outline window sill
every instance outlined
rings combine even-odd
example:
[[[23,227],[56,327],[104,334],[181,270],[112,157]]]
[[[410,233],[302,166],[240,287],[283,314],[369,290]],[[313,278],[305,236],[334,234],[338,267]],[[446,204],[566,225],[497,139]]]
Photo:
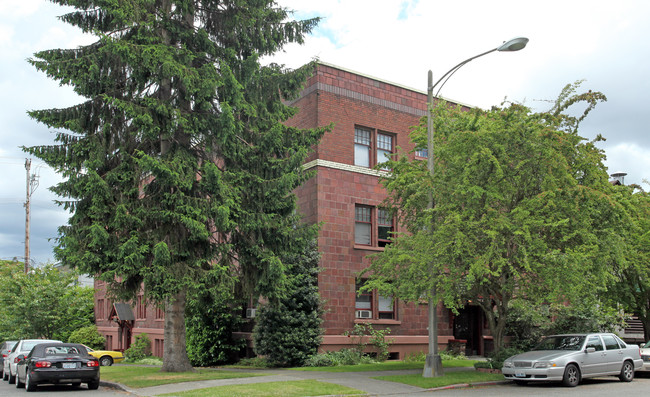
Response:
[[[364,245],[354,244],[354,249],[372,251],[384,251],[385,249],[384,247],[380,247]]]
[[[357,324],[361,324],[366,323],[370,324],[387,325],[401,325],[401,321],[397,320],[383,319],[355,319],[354,323]]]

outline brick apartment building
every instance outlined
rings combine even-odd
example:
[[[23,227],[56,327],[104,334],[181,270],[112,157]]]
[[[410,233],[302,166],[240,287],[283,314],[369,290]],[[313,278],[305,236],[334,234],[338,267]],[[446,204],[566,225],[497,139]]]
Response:
[[[426,114],[426,93],[367,76],[325,63],[319,63],[300,96],[292,104],[301,110],[288,124],[303,128],[313,128],[334,123],[334,129],[324,137],[304,166],[317,174],[296,191],[299,207],[307,222],[321,224],[318,243],[322,257],[320,265],[323,270],[319,275],[319,291],[325,303],[323,351],[351,347],[352,339],[343,335],[358,323],[370,323],[375,328],[390,327],[391,349],[392,358],[403,358],[410,352],[426,351],[428,340],[427,322],[428,309],[426,304],[408,304],[374,293],[358,294],[358,288],[364,281],[357,278],[357,273],[369,265],[368,255],[383,250],[390,232],[402,230],[395,220],[379,207],[386,195],[379,181],[380,171],[373,169],[389,153],[395,153],[398,146],[406,151],[414,148],[407,135],[411,127],[419,124],[420,118]],[[162,355],[163,333],[162,312],[142,303],[141,296],[131,312],[122,307],[122,314],[104,296],[102,285],[96,285],[96,311],[98,328],[107,338],[107,348],[126,348],[132,336],[145,331],[151,336],[153,354]],[[442,306],[438,306],[438,343],[443,350],[451,339],[466,343],[468,354],[484,354],[491,350],[491,338],[479,307],[469,305],[457,316]]]

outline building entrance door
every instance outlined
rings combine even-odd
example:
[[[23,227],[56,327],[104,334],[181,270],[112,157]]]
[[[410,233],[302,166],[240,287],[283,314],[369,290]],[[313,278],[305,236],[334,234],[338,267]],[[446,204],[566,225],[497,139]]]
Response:
[[[482,315],[480,308],[476,306],[467,306],[459,310],[459,314],[454,317],[453,326],[453,330],[454,338],[458,340],[466,340],[466,355],[470,356],[475,355],[483,355],[483,350],[480,343],[482,331],[481,323]]]

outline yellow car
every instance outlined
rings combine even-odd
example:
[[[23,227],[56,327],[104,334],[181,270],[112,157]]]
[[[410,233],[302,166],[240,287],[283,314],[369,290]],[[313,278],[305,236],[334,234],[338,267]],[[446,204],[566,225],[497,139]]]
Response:
[[[114,363],[118,363],[124,360],[125,358],[122,353],[117,351],[113,351],[95,350],[89,347],[84,345],[88,351],[90,355],[98,359],[101,366],[110,366]]]

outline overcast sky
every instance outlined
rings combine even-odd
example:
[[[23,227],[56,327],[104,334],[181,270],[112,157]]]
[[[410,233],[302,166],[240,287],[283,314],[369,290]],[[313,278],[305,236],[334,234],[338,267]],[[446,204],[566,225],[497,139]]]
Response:
[[[285,51],[270,60],[295,68],[314,58],[384,80],[426,91],[427,71],[431,68],[435,80],[461,61],[496,47],[506,40],[519,36],[529,37],[530,42],[524,50],[511,53],[493,53],[468,63],[450,79],[441,92],[442,96],[464,103],[485,108],[499,104],[505,99],[521,102],[538,110],[545,110],[566,84],[584,79],[583,89],[603,92],[609,100],[596,108],[582,125],[581,135],[592,140],[599,132],[608,140],[598,146],[606,150],[608,170],[627,172],[626,185],[650,179],[650,141],[648,137],[647,94],[650,90],[647,66],[650,60],[650,1],[548,0],[542,2],[485,0],[444,1],[354,0],[280,0],[280,4],[296,11],[294,17],[299,19],[320,16],[324,19],[303,46],[288,46]],[[69,106],[81,101],[66,87],[61,87],[33,69],[26,61],[35,51],[54,48],[72,48],[95,41],[55,18],[66,10],[43,0],[0,0],[0,250],[0,259],[23,258],[25,237],[26,155],[19,147],[51,143],[53,134],[27,117],[26,110]],[[55,197],[46,189],[57,182],[56,174],[37,159],[33,159],[32,172],[38,175],[39,185],[32,196],[31,256],[33,265],[53,261],[52,246],[58,227],[66,222],[68,214],[53,203]]]

